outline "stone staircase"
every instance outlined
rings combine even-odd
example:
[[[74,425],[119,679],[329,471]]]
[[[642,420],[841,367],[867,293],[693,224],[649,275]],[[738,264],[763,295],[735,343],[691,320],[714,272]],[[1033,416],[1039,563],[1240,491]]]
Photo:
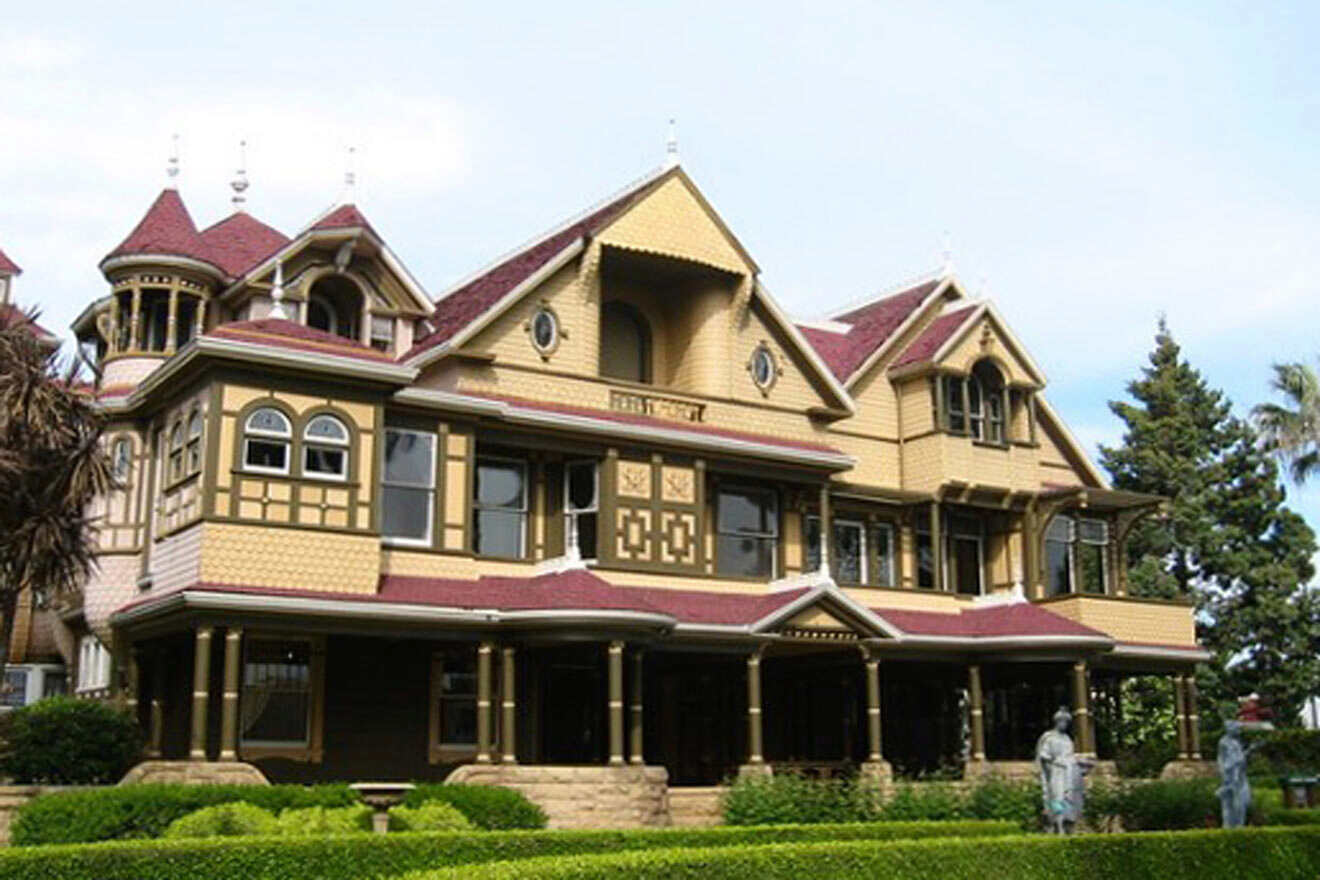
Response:
[[[722,823],[721,802],[723,787],[671,787],[668,792],[671,825],[675,827],[698,827],[718,825]]]

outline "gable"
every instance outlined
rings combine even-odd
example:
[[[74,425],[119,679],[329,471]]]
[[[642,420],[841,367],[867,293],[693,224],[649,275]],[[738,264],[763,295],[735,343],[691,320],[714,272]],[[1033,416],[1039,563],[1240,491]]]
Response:
[[[603,244],[697,262],[737,274],[750,275],[758,270],[753,262],[697,192],[686,176],[680,173],[670,177],[625,211],[600,232],[598,239]]]
[[[849,406],[850,402],[826,384],[822,375],[826,371],[816,369],[809,361],[807,346],[799,345],[778,322],[759,293],[741,316],[734,314],[733,347],[727,366],[732,397],[749,402],[766,403],[803,411],[811,408]],[[763,346],[770,350],[779,369],[774,381],[765,391],[756,385],[751,374],[751,363],[755,352]]]
[[[978,361],[988,358],[995,363],[1009,384],[1020,386],[1042,386],[1045,379],[1028,355],[989,310],[984,310],[960,327],[952,345],[942,356],[938,365],[963,373],[969,372]]]

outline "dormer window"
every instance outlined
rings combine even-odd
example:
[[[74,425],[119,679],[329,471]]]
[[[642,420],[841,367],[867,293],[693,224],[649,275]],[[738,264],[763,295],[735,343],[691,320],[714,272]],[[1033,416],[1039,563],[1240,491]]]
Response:
[[[292,434],[290,422],[283,413],[273,407],[264,407],[252,412],[245,424],[244,453],[243,461],[245,470],[278,474],[289,474],[289,456]]]
[[[372,315],[371,319],[370,346],[376,350],[386,353],[392,352],[394,345],[394,319],[389,316]]]
[[[1007,409],[1005,384],[1002,375],[996,366],[988,360],[982,360],[975,365],[968,376],[946,375],[939,378],[938,395],[936,405],[936,421],[941,428],[949,433],[966,435],[977,441],[998,445],[1005,444],[1007,437],[1005,413]]]
[[[353,340],[359,340],[360,319],[363,309],[363,294],[352,280],[342,276],[330,275],[319,279],[313,283],[309,292],[306,310],[306,326]]]
[[[635,306],[619,301],[610,301],[602,304],[600,338],[601,342],[600,367],[602,376],[640,383],[652,382],[651,357],[651,335],[649,323]]]

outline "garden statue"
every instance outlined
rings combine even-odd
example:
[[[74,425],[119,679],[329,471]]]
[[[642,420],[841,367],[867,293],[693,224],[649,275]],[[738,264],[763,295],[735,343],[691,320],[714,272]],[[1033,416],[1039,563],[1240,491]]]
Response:
[[[1060,708],[1054,715],[1054,727],[1042,734],[1037,744],[1036,759],[1039,768],[1045,812],[1051,833],[1066,834],[1081,819],[1085,793],[1085,776],[1091,769],[1092,763],[1075,755],[1073,742],[1067,732],[1073,718],[1066,708]]]
[[[1250,755],[1261,743],[1256,743],[1244,749],[1240,737],[1242,725],[1239,721],[1226,721],[1224,733],[1219,740],[1217,760],[1221,783],[1217,793],[1221,802],[1223,828],[1235,828],[1244,826],[1251,803],[1251,791],[1247,773],[1247,761]]]

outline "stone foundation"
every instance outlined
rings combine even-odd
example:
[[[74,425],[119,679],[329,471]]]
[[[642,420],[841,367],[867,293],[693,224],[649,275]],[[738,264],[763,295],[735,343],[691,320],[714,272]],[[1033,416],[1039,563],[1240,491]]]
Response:
[[[1039,778],[1040,770],[1035,761],[967,761],[964,770],[964,781],[973,782],[988,778],[996,778],[1011,781],[1034,781]],[[1114,781],[1120,778],[1115,761],[1103,760],[1095,762],[1091,771],[1087,776],[1088,782],[1099,779]]]
[[[1162,769],[1159,778],[1166,780],[1173,780],[1207,778],[1214,778],[1218,776],[1217,765],[1213,762],[1201,760],[1176,759],[1167,763]]]
[[[667,826],[670,822],[667,771],[663,766],[527,766],[507,764],[469,764],[456,768],[446,780],[447,784],[474,784],[500,786],[517,790],[547,813],[550,828],[625,828]]]
[[[253,765],[241,762],[217,762],[153,760],[140,763],[128,771],[119,784],[124,785],[148,783],[227,784],[269,785],[267,778]]]

